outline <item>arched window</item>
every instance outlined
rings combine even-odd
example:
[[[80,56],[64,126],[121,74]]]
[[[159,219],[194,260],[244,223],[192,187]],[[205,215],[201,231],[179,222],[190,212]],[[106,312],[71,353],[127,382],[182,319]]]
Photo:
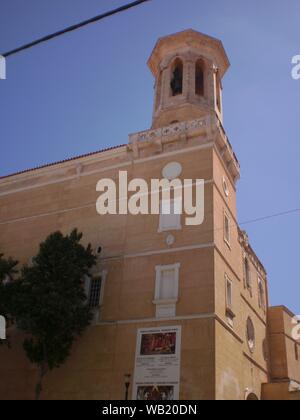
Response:
[[[204,96],[204,67],[203,62],[202,60],[198,60],[196,64],[195,81],[195,85],[196,95],[203,96]]]
[[[171,87],[172,96],[182,95],[183,91],[183,65],[182,61],[178,58],[177,58],[174,63],[172,68]]]

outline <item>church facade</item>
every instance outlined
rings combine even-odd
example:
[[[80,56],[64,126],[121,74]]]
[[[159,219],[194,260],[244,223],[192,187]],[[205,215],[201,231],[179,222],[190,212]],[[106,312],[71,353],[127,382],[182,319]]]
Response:
[[[95,313],[94,321],[82,338],[75,343],[71,357],[63,367],[50,373],[46,378],[42,399],[96,399],[107,400],[124,399],[124,377],[131,400],[223,400],[300,399],[300,340],[293,333],[295,326],[294,314],[284,307],[269,307],[267,272],[250,245],[247,233],[240,228],[237,219],[236,197],[240,166],[223,126],[222,79],[229,67],[229,61],[221,41],[191,29],[161,39],[157,42],[148,63],[156,82],[152,129],[130,135],[128,144],[5,177],[0,179],[0,250],[26,264],[37,253],[39,244],[52,232],[59,230],[66,234],[75,228],[82,232],[84,244],[91,243],[97,255],[97,263],[92,276],[86,283],[86,289]],[[180,215],[109,214],[100,216],[96,210],[97,191],[96,186],[99,179],[112,179],[118,184],[120,171],[126,171],[129,179],[143,179],[150,183],[153,178],[204,179],[204,220],[201,225],[187,226]],[[0,347],[0,399],[33,399],[37,372],[26,359],[21,347],[22,339],[17,331],[11,331],[13,350]]]

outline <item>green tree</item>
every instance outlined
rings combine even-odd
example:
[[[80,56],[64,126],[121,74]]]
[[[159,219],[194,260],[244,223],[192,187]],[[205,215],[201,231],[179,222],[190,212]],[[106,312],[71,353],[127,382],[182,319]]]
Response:
[[[23,346],[29,360],[38,367],[38,377],[34,397],[38,400],[42,391],[42,385],[45,375],[50,371],[61,366],[69,356],[73,343],[91,322],[92,314],[87,304],[82,282],[84,277],[96,263],[96,258],[93,254],[90,245],[86,248],[81,245],[82,234],[74,230],[70,235],[64,236],[59,232],[52,233],[40,247],[39,252],[34,259],[31,267],[25,267],[22,271],[17,291],[15,291],[13,314],[19,329],[23,330],[29,338],[25,339]]]
[[[0,285],[3,285],[4,281],[8,279],[12,279],[12,276],[17,272],[16,267],[18,263],[18,262],[14,260],[11,258],[6,259],[4,258],[4,254],[0,254]]]

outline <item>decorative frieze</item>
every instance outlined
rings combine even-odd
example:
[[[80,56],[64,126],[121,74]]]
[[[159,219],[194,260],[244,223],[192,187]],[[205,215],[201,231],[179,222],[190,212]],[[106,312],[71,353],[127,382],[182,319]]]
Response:
[[[204,141],[214,141],[218,149],[227,169],[233,180],[235,182],[239,179],[240,169],[239,163],[234,153],[231,145],[227,137],[219,118],[215,115],[205,117],[185,122],[176,123],[165,127],[140,132],[129,135],[129,145],[128,149],[133,152],[135,158],[140,158],[140,152],[148,147],[156,147],[156,153],[162,153],[164,150],[163,145],[172,142],[182,142],[183,140],[187,142],[191,139],[198,136],[204,138]]]
[[[166,127],[160,128],[153,130],[148,130],[134,134],[129,136],[129,143],[132,144],[136,142],[136,141],[141,142],[145,142],[154,141],[163,137],[174,136],[179,136],[180,134],[189,133],[193,130],[202,129],[207,126],[208,122],[208,118],[202,118],[196,120],[185,122],[180,123],[176,123]]]

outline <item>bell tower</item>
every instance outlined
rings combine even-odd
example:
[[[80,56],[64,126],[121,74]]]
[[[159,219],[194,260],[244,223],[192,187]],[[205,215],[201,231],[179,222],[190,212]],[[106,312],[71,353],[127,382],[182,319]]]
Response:
[[[150,68],[155,78],[155,95],[152,128],[158,128],[170,125],[176,122],[183,122],[206,116],[213,112],[217,114],[221,122],[223,121],[222,98],[222,79],[230,64],[221,41],[193,30],[188,30],[159,39],[148,62]]]

